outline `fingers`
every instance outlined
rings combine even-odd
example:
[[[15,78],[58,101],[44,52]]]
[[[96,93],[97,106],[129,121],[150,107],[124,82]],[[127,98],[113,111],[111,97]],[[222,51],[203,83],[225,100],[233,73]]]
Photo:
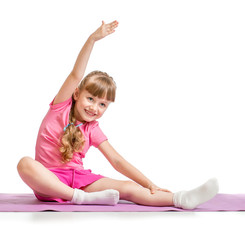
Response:
[[[160,189],[160,191],[169,192],[167,193],[172,193],[172,192],[166,189]]]
[[[116,20],[112,22],[107,24],[108,25],[111,27],[117,27],[119,23],[118,24],[118,20],[117,22]],[[103,22],[103,21],[102,20],[102,22]]]
[[[102,23],[102,25],[105,25],[106,31],[108,34],[114,33],[115,32],[115,28],[117,28],[119,23],[116,21],[114,21],[108,24],[105,24],[103,20]]]
[[[93,33],[92,33],[90,37],[95,41],[97,41],[104,38],[105,37],[115,32],[115,28],[118,27],[118,22],[116,21],[114,21],[108,24],[105,24],[104,20],[103,22],[102,20],[102,25]]]
[[[150,188],[151,195],[152,194],[156,193],[156,191],[161,191],[165,192],[172,193],[172,192],[166,189],[158,188]]]

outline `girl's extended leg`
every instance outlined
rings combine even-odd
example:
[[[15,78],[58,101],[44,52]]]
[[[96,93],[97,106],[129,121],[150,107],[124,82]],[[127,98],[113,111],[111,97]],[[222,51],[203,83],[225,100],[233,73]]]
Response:
[[[173,193],[164,192],[162,191],[158,191],[154,194],[151,194],[149,189],[142,187],[134,182],[130,181],[124,181],[116,180],[108,178],[103,178],[82,189],[88,192],[99,191],[104,190],[110,188],[117,190],[120,192],[120,199],[125,200],[131,201],[141,205],[158,206],[173,206]]]
[[[120,181],[107,178],[98,180],[98,181],[84,188],[84,191],[96,191],[103,190],[107,188],[112,188],[118,190],[120,194],[121,199],[128,200],[134,202],[138,204],[154,206],[173,206],[185,209],[194,209],[199,205],[213,198],[218,192],[219,187],[217,179],[214,178],[207,181],[207,182],[196,188],[188,191],[181,191],[173,194],[168,192],[158,191],[154,194],[151,194],[149,189],[144,188],[131,181]]]

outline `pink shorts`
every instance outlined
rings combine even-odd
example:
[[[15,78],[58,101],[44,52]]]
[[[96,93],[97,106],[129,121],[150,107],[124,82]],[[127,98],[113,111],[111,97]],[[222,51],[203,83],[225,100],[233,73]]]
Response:
[[[85,187],[90,184],[104,177],[105,176],[93,174],[90,170],[85,170],[65,169],[48,169],[52,172],[59,178],[59,180],[72,188],[77,188],[79,189]],[[41,196],[34,192],[34,193],[38,200],[43,201],[56,201],[61,203],[66,202],[67,202],[67,200],[56,198],[45,197]]]

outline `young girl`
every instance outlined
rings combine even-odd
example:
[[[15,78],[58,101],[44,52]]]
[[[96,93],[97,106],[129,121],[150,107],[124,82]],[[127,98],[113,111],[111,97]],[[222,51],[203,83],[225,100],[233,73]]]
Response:
[[[154,206],[174,206],[186,209],[192,209],[214,197],[218,191],[218,184],[216,179],[211,179],[198,188],[188,191],[182,191],[173,193],[165,189],[160,188],[153,183],[138,170],[124,159],[110,144],[98,124],[96,120],[103,116],[110,103],[115,101],[116,84],[110,76],[104,72],[96,71],[89,74],[82,80],[89,58],[95,42],[113,33],[118,26],[118,22],[115,21],[109,24],[104,23],[92,34],[89,37],[78,56],[73,69],[67,78],[54,99],[51,103],[49,110],[41,124],[37,139],[35,160],[29,157],[25,157],[21,159],[17,166],[19,174],[25,183],[32,189],[39,200],[44,201],[70,202],[76,204],[101,204],[114,205],[118,203],[119,199],[128,200],[138,204]],[[84,170],[82,160],[89,148],[92,145],[100,150],[105,157],[116,170],[134,181],[120,181],[94,174],[89,170]]]

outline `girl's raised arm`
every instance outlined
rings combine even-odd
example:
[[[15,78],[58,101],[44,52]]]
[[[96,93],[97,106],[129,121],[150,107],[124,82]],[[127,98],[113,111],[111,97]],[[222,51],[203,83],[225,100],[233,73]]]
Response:
[[[54,100],[53,104],[56,104],[64,101],[70,98],[72,95],[74,91],[82,79],[84,75],[88,61],[92,51],[95,42],[115,32],[115,28],[118,26],[118,22],[114,21],[108,24],[106,24],[102,20],[102,25],[93,33],[91,34],[81,50],[78,56],[72,71],[70,73],[60,89]]]

